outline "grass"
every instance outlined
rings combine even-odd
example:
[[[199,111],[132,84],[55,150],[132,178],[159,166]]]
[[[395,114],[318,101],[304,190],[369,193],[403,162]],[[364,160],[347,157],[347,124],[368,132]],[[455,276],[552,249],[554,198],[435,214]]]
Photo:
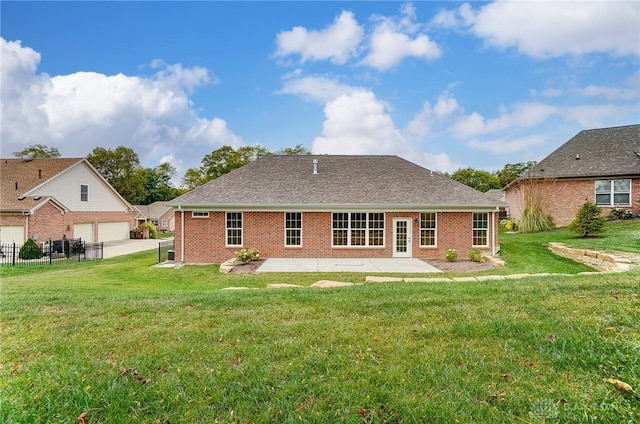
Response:
[[[284,282],[308,285],[321,278],[363,282],[363,274],[298,274],[228,275],[217,273],[217,266],[192,266],[179,269],[152,268],[156,255],[151,251],[110,260],[39,269],[2,269],[0,404],[0,422],[69,423],[86,413],[86,423],[302,422],[389,423],[434,422],[540,423],[639,422],[640,400],[638,393],[622,392],[604,379],[615,377],[640,389],[640,272],[448,284],[401,283],[361,285],[348,288],[220,291],[225,286],[265,287],[268,282]],[[521,272],[539,260],[566,273],[567,267],[547,256],[544,235],[505,235],[501,240],[508,268]],[[635,230],[625,223],[603,236],[602,245],[616,246],[606,238]],[[560,231],[547,234],[554,242],[582,243],[573,236]],[[634,252],[634,235],[621,242]]]

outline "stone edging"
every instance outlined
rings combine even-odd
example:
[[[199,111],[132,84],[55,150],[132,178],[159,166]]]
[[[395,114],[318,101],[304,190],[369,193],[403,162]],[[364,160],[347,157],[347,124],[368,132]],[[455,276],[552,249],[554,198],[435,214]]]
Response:
[[[583,264],[602,272],[623,272],[627,271],[640,265],[633,260],[620,254],[612,254],[584,249],[575,248],[571,248],[562,243],[550,242],[547,247],[555,254]]]

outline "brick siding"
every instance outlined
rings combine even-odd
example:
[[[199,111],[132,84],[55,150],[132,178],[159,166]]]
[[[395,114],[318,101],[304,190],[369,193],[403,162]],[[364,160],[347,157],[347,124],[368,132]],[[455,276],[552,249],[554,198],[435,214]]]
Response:
[[[545,182],[543,188],[545,198],[544,205],[546,212],[552,215],[555,223],[559,227],[568,225],[574,219],[579,208],[588,200],[595,203],[595,185],[594,180],[558,180]],[[511,217],[517,220],[523,211],[522,191],[520,186],[516,186],[506,192],[506,200],[510,207],[510,213]],[[633,179],[631,190],[631,206],[624,207],[640,213],[640,179]],[[604,215],[611,214],[611,208],[607,207],[601,207]]]
[[[410,218],[412,222],[412,257],[426,259],[444,258],[448,248],[458,249],[460,259],[465,259],[472,248],[472,212],[441,212],[437,214],[437,247],[420,247],[420,227],[416,222],[419,218],[419,212],[385,212],[385,246],[365,247],[332,247],[332,214],[328,212],[302,212],[302,247],[285,247],[284,212],[243,212],[243,246],[226,247],[225,212],[210,212],[208,218],[193,218],[190,211],[184,212],[184,225],[187,236],[184,245],[185,259],[181,258],[182,228],[181,212],[177,211],[175,216],[176,228],[176,260],[188,263],[221,263],[234,257],[235,253],[243,247],[253,247],[259,250],[262,257],[295,258],[321,258],[325,257],[340,258],[393,258],[393,218]],[[489,219],[495,215],[493,230],[497,237],[498,215],[489,213]],[[489,230],[488,240],[489,246],[480,249],[490,254],[492,236]]]

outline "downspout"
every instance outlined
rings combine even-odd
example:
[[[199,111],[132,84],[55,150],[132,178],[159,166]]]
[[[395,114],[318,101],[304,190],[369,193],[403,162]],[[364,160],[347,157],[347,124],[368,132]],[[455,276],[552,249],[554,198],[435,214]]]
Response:
[[[185,244],[184,241],[185,237],[184,220],[184,210],[181,209],[181,206],[178,206],[179,211],[180,209],[181,215],[181,243],[180,249],[181,259],[181,263],[185,263],[184,256],[184,248]]]
[[[25,217],[25,230],[24,239],[25,241],[29,239],[29,217],[30,213],[28,212],[26,212],[24,213]]]
[[[492,215],[492,256],[495,256],[497,252],[496,251],[496,214],[499,212],[493,212]]]

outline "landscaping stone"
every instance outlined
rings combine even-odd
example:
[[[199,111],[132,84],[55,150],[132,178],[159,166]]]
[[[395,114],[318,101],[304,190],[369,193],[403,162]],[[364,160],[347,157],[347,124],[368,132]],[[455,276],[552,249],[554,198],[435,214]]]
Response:
[[[431,278],[404,278],[405,283],[406,282],[425,283],[445,282],[449,282],[453,281],[449,278],[443,277],[433,277]]]
[[[528,273],[523,273],[521,274],[515,274],[505,275],[505,278],[510,279],[515,279],[526,278],[532,276]]]
[[[231,291],[236,290],[248,290],[251,288],[245,287],[226,287],[219,290]]]
[[[276,283],[272,284],[267,284],[267,289],[271,289],[288,288],[300,288],[304,286],[302,286],[293,284],[279,283]]]
[[[398,282],[402,282],[403,280],[402,278],[396,277],[387,277],[371,276],[367,276],[364,280],[368,283],[379,283]]]
[[[484,281],[501,280],[505,280],[505,277],[500,275],[494,275],[492,276],[478,276],[475,278],[479,281]]]
[[[354,283],[326,280],[320,280],[311,285],[310,287],[317,288],[326,288],[341,287],[354,286]]]
[[[474,282],[478,280],[474,277],[454,277],[450,279],[455,282]]]

